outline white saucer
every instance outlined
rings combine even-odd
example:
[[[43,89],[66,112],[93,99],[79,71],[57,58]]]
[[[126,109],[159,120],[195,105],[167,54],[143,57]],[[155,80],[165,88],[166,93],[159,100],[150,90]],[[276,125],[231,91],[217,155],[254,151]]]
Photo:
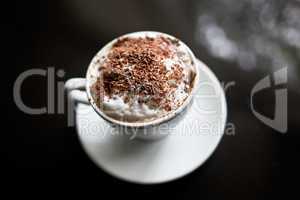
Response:
[[[177,125],[174,129],[169,131],[171,134],[160,140],[154,141],[131,140],[129,136],[123,135],[115,128],[112,127],[99,117],[89,105],[82,104],[78,104],[76,110],[76,125],[79,138],[86,152],[93,161],[101,168],[108,173],[120,179],[132,182],[146,184],[167,182],[181,177],[193,171],[203,164],[211,155],[219,143],[223,135],[224,131],[227,113],[226,102],[223,90],[219,82],[215,76],[206,65],[199,61],[200,75],[200,86],[191,106],[186,115]]]

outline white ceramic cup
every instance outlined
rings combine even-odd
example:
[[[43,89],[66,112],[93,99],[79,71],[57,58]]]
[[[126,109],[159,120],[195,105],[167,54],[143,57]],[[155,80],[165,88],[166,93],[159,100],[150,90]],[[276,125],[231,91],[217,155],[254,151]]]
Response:
[[[164,33],[149,31],[143,31],[141,32],[136,32],[127,34],[113,40],[103,47],[96,55],[92,60],[87,70],[86,77],[84,78],[73,78],[68,80],[65,85],[67,92],[71,94],[70,96],[73,101],[78,102],[86,103],[91,105],[96,113],[102,118],[113,126],[121,128],[128,134],[133,136],[130,138],[137,138],[149,140],[157,139],[161,138],[169,133],[172,128],[176,128],[176,125],[180,119],[181,120],[185,113],[188,112],[188,108],[191,103],[193,97],[197,88],[199,81],[199,72],[197,64],[198,63],[193,53],[188,46],[181,41],[178,42],[185,47],[192,60],[192,63],[194,63],[195,77],[193,81],[193,86],[190,94],[180,107],[172,111],[166,115],[155,119],[150,121],[140,122],[129,122],[117,120],[105,114],[96,104],[92,97],[90,89],[95,80],[94,80],[97,75],[97,66],[93,64],[99,56],[104,55],[112,46],[119,38],[126,37],[135,37],[154,36],[161,35],[175,39],[177,39],[172,36]],[[79,90],[81,89],[85,89],[85,91]]]

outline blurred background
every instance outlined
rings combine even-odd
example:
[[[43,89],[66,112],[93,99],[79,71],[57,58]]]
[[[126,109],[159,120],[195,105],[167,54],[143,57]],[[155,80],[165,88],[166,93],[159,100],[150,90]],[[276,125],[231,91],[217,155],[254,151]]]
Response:
[[[225,135],[220,145],[212,157],[201,167],[191,174],[177,181],[157,186],[139,186],[116,180],[99,169],[88,159],[82,150],[76,135],[75,128],[66,127],[66,116],[57,114],[33,116],[26,115],[13,105],[13,113],[9,118],[14,127],[17,144],[21,149],[13,151],[13,155],[8,157],[14,164],[16,171],[36,178],[37,182],[55,180],[66,185],[74,184],[80,187],[88,186],[91,191],[104,190],[108,187],[115,187],[123,191],[133,188],[141,195],[159,192],[168,192],[177,197],[188,198],[195,195],[202,197],[224,197],[248,199],[269,197],[284,193],[284,189],[293,178],[298,166],[299,115],[300,80],[300,0],[250,0],[246,1],[222,0],[156,0],[150,1],[140,0],[120,1],[114,0],[106,1],[92,0],[86,1],[76,0],[30,2],[24,1],[16,3],[16,20],[15,57],[14,80],[27,69],[52,67],[65,70],[65,76],[59,80],[64,81],[72,77],[83,77],[90,60],[101,47],[111,40],[123,34],[136,31],[149,30],[164,32],[176,36],[190,46],[198,58],[207,64],[223,83],[235,82],[226,92],[229,113],[228,122],[235,125],[235,135]],[[254,116],[250,108],[250,91],[259,80],[284,67],[288,69],[288,132],[283,134],[265,125]],[[38,77],[32,77],[22,86],[22,96],[25,103],[34,107],[44,106],[47,100],[46,81]],[[255,109],[273,119],[275,102],[274,90],[270,89],[259,93],[254,97]]]

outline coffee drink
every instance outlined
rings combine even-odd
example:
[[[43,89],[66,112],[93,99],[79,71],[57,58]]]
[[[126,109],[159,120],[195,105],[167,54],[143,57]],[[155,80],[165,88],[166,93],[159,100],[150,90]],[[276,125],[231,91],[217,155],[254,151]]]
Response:
[[[97,76],[91,86],[91,94],[96,104],[106,115],[117,120],[132,122],[150,121],[165,116],[179,108],[190,94],[193,87],[193,83],[195,75],[195,65],[192,56],[186,46],[176,38],[171,37],[161,34],[143,34],[145,35],[124,36],[116,40],[111,47],[95,57],[92,63],[97,70]]]

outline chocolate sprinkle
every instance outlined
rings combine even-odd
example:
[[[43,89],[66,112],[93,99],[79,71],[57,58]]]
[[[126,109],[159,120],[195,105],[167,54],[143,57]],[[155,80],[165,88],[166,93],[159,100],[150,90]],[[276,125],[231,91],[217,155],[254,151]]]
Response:
[[[161,107],[167,111],[171,111],[170,100],[167,96],[169,93],[175,89],[182,79],[183,75],[183,69],[178,65],[174,64],[169,72],[163,62],[164,59],[173,57],[175,53],[175,49],[178,44],[178,41],[164,36],[159,36],[157,37],[132,38],[126,37],[122,38],[117,41],[110,50],[107,56],[99,65],[99,70],[101,75],[93,86],[96,91],[96,96],[98,96],[99,105],[101,102],[100,98],[106,95],[110,97],[113,95],[117,95],[124,96],[124,102],[127,103],[132,101],[133,97],[138,96],[138,103],[146,103],[151,107]]]

